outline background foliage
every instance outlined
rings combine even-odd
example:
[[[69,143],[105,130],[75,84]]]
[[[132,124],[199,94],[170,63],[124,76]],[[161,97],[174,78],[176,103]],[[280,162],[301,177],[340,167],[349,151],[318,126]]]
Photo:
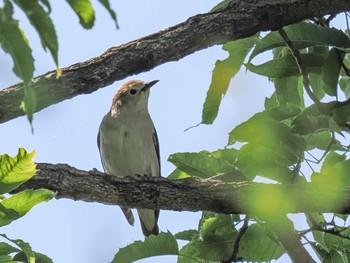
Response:
[[[227,59],[217,61],[213,70],[212,78],[202,112],[202,124],[213,124],[218,114],[221,101],[229,86],[230,81],[242,67],[256,74],[265,76],[274,84],[275,93],[265,100],[265,109],[232,129],[227,138],[227,147],[210,152],[180,153],[172,154],[168,159],[178,168],[168,177],[175,179],[191,176],[206,178],[222,174],[240,174],[239,178],[232,176],[232,181],[252,181],[261,180],[288,185],[303,181],[326,184],[338,184],[340,188],[348,186],[349,159],[348,155],[349,105],[350,87],[349,54],[350,42],[348,33],[331,27],[332,17],[316,19],[285,27],[281,30],[224,44],[223,48],[227,53]],[[268,225],[265,217],[274,216],[268,213],[274,206],[274,197],[271,195],[270,204],[262,208],[266,215],[220,215],[204,211],[196,229],[190,229],[177,233],[164,232],[141,241],[137,241],[118,251],[113,262],[130,262],[152,256],[169,254],[178,255],[178,262],[192,262],[243,261],[263,262],[280,258],[285,252]],[[3,49],[12,56],[14,73],[23,80],[25,91],[22,107],[31,122],[35,104],[35,92],[28,85],[33,78],[34,60],[28,40],[13,17],[13,5],[18,6],[25,13],[41,39],[43,48],[49,51],[57,67],[57,76],[61,75],[58,64],[58,42],[54,26],[50,18],[51,7],[49,1],[16,1],[5,0],[0,12],[0,42]],[[349,262],[349,234],[346,215],[305,214],[305,220],[310,228],[294,232],[303,238],[304,243],[309,244],[323,262]],[[35,174],[35,166],[32,160],[33,154],[20,149],[18,155],[12,158],[7,155],[1,155],[0,170],[1,179],[0,186],[1,194],[8,193]],[[27,191],[3,199],[0,208],[0,222],[3,226],[24,215],[36,204],[53,198],[54,194],[45,190]],[[14,240],[2,235],[5,241],[0,244],[3,248],[1,256],[8,260],[34,262],[50,262],[49,258],[33,251],[28,244],[20,240]],[[66,1],[78,16],[81,25],[88,29],[94,25],[95,15],[90,0]],[[108,1],[99,0],[113,19],[116,24],[116,16]],[[271,60],[255,63],[256,59],[264,52],[272,52]],[[178,247],[180,241],[186,244]]]

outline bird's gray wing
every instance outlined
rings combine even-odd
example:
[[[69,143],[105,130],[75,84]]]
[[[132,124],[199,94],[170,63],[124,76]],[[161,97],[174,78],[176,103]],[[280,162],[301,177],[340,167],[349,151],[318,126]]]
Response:
[[[154,130],[152,137],[155,148],[156,153],[158,161],[159,167],[159,175],[157,176],[161,176],[161,171],[160,154],[160,150],[158,136],[155,128],[153,125],[153,132]]]
[[[134,217],[131,209],[127,207],[120,206],[121,209],[130,225],[134,226]],[[100,156],[100,158],[104,171],[107,172],[106,166],[103,160],[101,151],[101,147],[100,130],[97,135],[97,145],[99,150]]]

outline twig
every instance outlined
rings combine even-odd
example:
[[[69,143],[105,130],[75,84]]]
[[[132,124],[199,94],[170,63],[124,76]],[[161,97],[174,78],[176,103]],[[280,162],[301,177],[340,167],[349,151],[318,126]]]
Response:
[[[305,90],[310,98],[316,105],[322,113],[322,109],[320,101],[318,99],[312,91],[310,87],[310,81],[304,64],[301,58],[299,50],[297,49],[289,38],[287,34],[284,29],[279,29],[278,31],[281,36],[292,53],[292,54],[295,59],[301,75],[303,78],[303,83]]]

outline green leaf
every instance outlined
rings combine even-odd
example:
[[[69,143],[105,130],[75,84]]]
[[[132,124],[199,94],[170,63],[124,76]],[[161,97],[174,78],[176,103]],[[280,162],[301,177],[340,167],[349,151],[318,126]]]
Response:
[[[339,85],[344,94],[347,100],[348,99],[350,98],[350,77],[346,76],[342,77],[339,81]]]
[[[218,10],[227,6],[227,4],[232,0],[224,0],[222,1],[212,8],[210,12],[218,11]]]
[[[198,234],[197,237],[193,238],[189,243],[183,246],[179,252],[178,260],[177,263],[211,263],[212,261],[205,260],[198,257],[199,252],[198,249]],[[216,262],[218,261],[213,261]]]
[[[332,131],[340,133],[341,132],[341,128],[334,119],[334,118],[328,115],[321,114],[317,106],[316,105],[312,105],[307,108],[293,121],[292,126],[293,126],[292,131],[297,134],[304,135],[312,134],[316,132],[325,131]]]
[[[325,92],[323,88],[325,84],[324,83],[322,80],[322,75],[320,74],[310,73],[309,76],[310,84],[313,92],[316,97],[320,100],[325,96]]]
[[[0,194],[8,193],[19,186],[23,183],[30,179],[35,174],[36,170],[36,166],[33,160],[34,155],[35,151],[28,153],[22,148],[19,148],[17,156],[11,157],[6,154],[0,156]]]
[[[239,251],[238,255],[244,259],[244,261],[255,262],[268,262],[272,260],[276,260],[284,254],[284,250],[276,241],[271,239],[269,235],[266,232],[265,228],[258,224],[250,225],[246,232],[243,236],[240,242],[239,247]]]
[[[190,175],[189,175],[183,171],[177,168],[173,171],[173,172],[169,174],[168,179],[174,180],[177,179],[181,179],[190,177]]]
[[[19,249],[12,246],[7,243],[3,242],[0,242],[0,255],[8,255],[15,252],[19,252],[20,251]]]
[[[192,230],[186,230],[179,232],[178,233],[174,235],[176,239],[185,240],[186,240],[190,241],[194,236],[199,234],[198,230],[190,229]]]
[[[329,53],[325,60],[323,71],[322,79],[325,84],[323,88],[326,93],[331,96],[337,96],[337,88],[338,82],[341,66],[341,56],[337,50],[333,48]]]
[[[338,150],[342,151],[346,150],[341,144],[338,140],[333,139],[330,132],[328,131],[323,131],[319,132],[311,133],[307,139],[307,150],[311,150],[316,148],[322,150]],[[332,144],[330,148],[329,147],[332,142]]]
[[[1,234],[0,235],[1,236],[11,242],[17,245],[25,255],[27,260],[27,262],[34,263],[35,261],[35,252],[34,252],[29,244],[29,243],[22,241],[24,240],[18,239],[11,239],[6,236],[7,235]]]
[[[156,236],[152,235],[148,237],[143,241],[137,241],[125,247],[120,249],[113,259],[112,263],[123,263],[134,262],[134,261],[150,257],[164,255],[178,255],[179,250],[178,245],[174,236],[169,232],[163,232]]]
[[[231,80],[239,71],[243,63],[245,58],[252,47],[256,42],[258,38],[255,36],[247,38],[238,40],[227,43],[223,45],[223,49],[229,52],[229,57],[224,60],[218,60],[215,65],[213,72],[212,79],[207,95],[206,99],[203,106],[202,117],[202,123],[208,124],[212,124],[216,117],[217,116],[222,97],[225,95]]]
[[[261,75],[266,76],[270,78],[278,78],[296,76],[300,76],[300,71],[295,59],[292,55],[286,55],[286,56],[266,62],[260,65],[254,65],[250,63],[246,63],[246,68],[252,72]],[[300,55],[307,72],[310,73],[318,73],[322,72],[322,70],[324,63],[324,57],[314,54],[302,54]]]
[[[172,163],[178,168],[188,174],[192,176],[196,176],[202,178],[208,178],[217,174],[229,172],[235,169],[234,166],[223,159],[214,157],[209,152],[204,151],[197,153],[178,153],[170,155],[168,160]]]
[[[266,110],[269,110],[273,108],[277,108],[279,105],[276,93],[275,91],[271,96],[270,98],[265,98],[264,106]]]
[[[95,15],[94,10],[89,0],[66,0],[71,7],[78,16],[79,18],[80,23],[83,27],[87,29],[91,29],[93,27],[95,19]]]
[[[115,22],[117,29],[119,29],[119,26],[118,25],[116,13],[111,9],[110,5],[109,0],[99,0],[99,1],[105,8],[109,13],[111,17]]]
[[[34,252],[35,259],[35,263],[53,263],[52,259],[51,259],[45,255],[42,254],[37,252]],[[14,256],[13,260],[15,260],[21,262],[28,262],[26,255],[24,252],[20,252]]]
[[[9,197],[1,201],[0,206],[0,226],[6,225],[19,218],[23,216],[28,212],[36,205],[42,202],[46,202],[50,200],[55,197],[55,193],[52,192],[46,189],[40,189],[36,190],[26,190]]]
[[[33,77],[34,67],[34,60],[31,49],[28,44],[28,41],[24,35],[23,31],[18,27],[18,21],[12,19],[12,5],[9,1],[5,1],[5,6],[2,8],[0,8],[0,42],[3,50],[11,55],[14,65],[13,70],[16,75],[23,80],[24,83],[29,83]]]
[[[290,77],[286,78],[275,78],[274,81],[275,88],[276,92],[276,96],[279,103],[279,105],[287,104],[289,103],[294,104],[300,107],[300,108],[304,108],[303,86],[301,77]]]
[[[234,227],[232,219],[229,215],[222,215],[216,214],[215,217],[206,218],[200,229],[200,237],[197,242],[196,247],[198,251],[198,257],[206,260],[217,261],[227,260],[231,257],[232,253],[233,244],[237,236],[237,231]]]
[[[30,123],[32,126],[33,114],[35,112],[36,106],[36,101],[37,103],[35,91],[33,87],[28,85],[24,84],[24,97],[20,107],[25,112]],[[33,132],[33,125],[32,127],[32,134]]]
[[[58,44],[56,32],[52,21],[49,16],[50,8],[47,13],[38,2],[38,0],[34,0],[30,1],[26,0],[13,0],[24,12],[28,18],[30,22],[38,33],[40,37],[41,42],[44,49],[48,48],[54,60],[57,67],[58,67]],[[50,7],[49,3],[46,3],[46,7]]]
[[[321,26],[315,24],[302,22],[300,23],[284,27],[284,29],[289,38],[297,49],[301,49],[309,47],[322,46],[332,46],[342,48],[350,48],[350,40],[346,34],[340,30],[325,27]],[[268,50],[287,45],[285,43],[285,42],[277,31],[274,31],[265,36],[256,46],[251,55],[248,61],[250,61],[257,55]]]

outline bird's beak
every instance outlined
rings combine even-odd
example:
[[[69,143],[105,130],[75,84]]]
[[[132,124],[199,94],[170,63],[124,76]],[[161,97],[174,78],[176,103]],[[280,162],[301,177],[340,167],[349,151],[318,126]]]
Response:
[[[156,84],[159,80],[153,80],[155,81],[151,81],[147,83],[145,83],[145,85],[142,89],[141,91],[145,91],[149,90],[152,86]]]

